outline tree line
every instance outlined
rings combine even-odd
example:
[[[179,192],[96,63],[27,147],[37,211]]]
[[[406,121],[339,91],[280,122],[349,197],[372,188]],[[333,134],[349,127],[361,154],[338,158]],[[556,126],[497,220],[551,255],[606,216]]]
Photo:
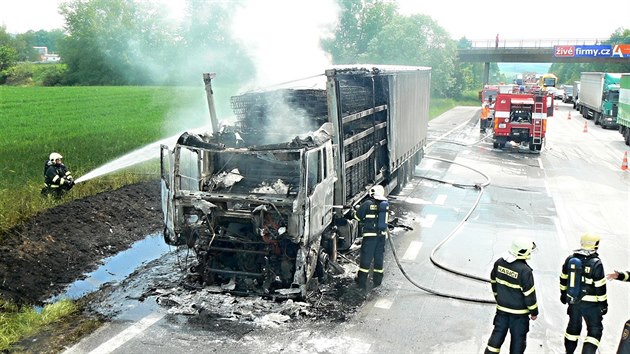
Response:
[[[185,17],[180,25],[170,20],[166,9],[150,2],[135,0],[74,0],[61,4],[59,10],[65,20],[64,30],[30,32],[11,36],[0,26],[0,84],[23,84],[34,80],[44,85],[177,85],[198,84],[200,73],[209,68],[232,80],[234,84],[245,83],[256,71],[256,67],[245,46],[231,31],[233,17],[244,2],[210,2],[202,0],[186,0]],[[352,64],[362,62],[381,64],[432,66],[432,94],[438,97],[457,97],[467,90],[477,90],[482,84],[482,64],[458,62],[456,53],[458,48],[469,48],[472,44],[465,38],[456,41],[450,38],[448,32],[427,15],[406,16],[399,13],[396,3],[391,0],[336,0],[340,9],[336,26],[330,34],[321,40],[320,46],[329,56],[333,64]],[[62,57],[62,64],[47,67],[22,64],[36,59],[32,46],[45,46]],[[596,64],[553,64],[550,70],[563,80],[585,70],[600,71]],[[619,29],[611,35],[610,43],[630,43],[630,30]],[[500,75],[497,64],[491,66],[491,82],[506,81]],[[622,63],[607,70],[630,72],[628,65]]]

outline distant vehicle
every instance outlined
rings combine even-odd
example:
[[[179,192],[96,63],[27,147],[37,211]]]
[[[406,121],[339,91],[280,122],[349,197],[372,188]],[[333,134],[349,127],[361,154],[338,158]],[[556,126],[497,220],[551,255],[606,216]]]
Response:
[[[563,85],[564,95],[563,93],[562,99],[561,97],[563,103],[573,103],[573,86],[571,85]]]
[[[620,93],[619,98],[618,113],[616,119],[619,126],[619,132],[622,134],[625,144],[630,146],[630,74],[622,74],[620,81]]]
[[[548,91],[551,87],[555,88],[557,84],[558,79],[555,75],[550,73],[547,73],[542,75],[538,81],[538,85],[542,88],[543,91]]]
[[[577,110],[579,110],[579,103],[581,83],[580,81],[574,81],[573,84],[573,108]]]
[[[508,141],[516,143],[528,143],[530,151],[540,151],[545,139],[546,129],[547,117],[553,115],[553,104],[550,109],[546,103],[549,94],[539,91],[535,93],[521,94],[499,94],[497,98],[495,116],[493,127],[493,148],[503,149]]]
[[[564,93],[565,95],[565,90],[563,89],[556,89],[553,91],[553,95],[554,99],[563,99]]]
[[[619,99],[620,79],[622,74],[616,73],[592,72],[582,72],[581,77],[580,100],[577,108],[585,119],[593,119],[595,125],[601,125],[602,128],[609,128],[616,129],[618,126],[616,120]]]

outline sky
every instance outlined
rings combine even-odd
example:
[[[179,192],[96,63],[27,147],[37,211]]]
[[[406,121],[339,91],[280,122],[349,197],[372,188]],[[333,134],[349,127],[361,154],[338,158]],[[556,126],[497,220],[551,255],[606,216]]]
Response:
[[[497,33],[502,40],[537,39],[593,39],[608,38],[619,27],[630,28],[630,0],[609,0],[605,6],[594,6],[593,1],[588,7],[588,14],[584,12],[584,6],[565,6],[572,3],[564,1],[532,0],[524,2],[484,2],[460,0],[397,0],[401,14],[409,15],[418,13],[428,15],[449,33],[454,40],[464,36],[471,40],[494,40]],[[4,25],[9,33],[21,33],[32,30],[63,28],[63,18],[57,13],[57,5],[64,0],[0,0],[0,25]],[[314,6],[319,0],[257,0],[259,4],[292,4],[282,11],[296,11]],[[174,16],[182,12],[178,5],[184,1],[174,0],[160,0],[170,7]],[[271,6],[271,8],[284,8],[281,6]]]

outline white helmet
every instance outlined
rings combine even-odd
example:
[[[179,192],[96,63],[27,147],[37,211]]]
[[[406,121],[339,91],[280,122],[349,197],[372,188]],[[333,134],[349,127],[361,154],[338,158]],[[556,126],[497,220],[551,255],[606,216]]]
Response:
[[[62,159],[64,157],[58,153],[54,152],[49,155],[49,160],[54,162],[54,161],[58,159]]]
[[[384,195],[384,190],[383,186],[379,185],[374,185],[369,191],[369,195],[375,199],[380,200],[386,200],[385,196]]]
[[[527,238],[523,238],[519,237],[514,240],[509,251],[509,253],[513,255],[516,259],[521,259],[525,260],[530,258],[531,253],[536,247],[535,243]]]

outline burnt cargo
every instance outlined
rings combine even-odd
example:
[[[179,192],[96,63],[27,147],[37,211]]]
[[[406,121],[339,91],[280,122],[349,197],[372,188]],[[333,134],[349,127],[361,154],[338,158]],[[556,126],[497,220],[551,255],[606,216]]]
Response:
[[[329,68],[320,78],[320,88],[289,88],[245,93],[231,98],[231,105],[238,120],[231,126],[219,126],[214,109],[211,82],[214,75],[204,74],[213,128],[213,133],[202,134],[184,133],[171,151],[166,145],[161,149],[162,195],[165,241],[172,245],[186,245],[196,254],[196,263],[189,268],[204,285],[223,285],[224,289],[235,293],[295,297],[305,297],[308,288],[334,264],[338,250],[348,249],[357,237],[358,225],[349,216],[351,208],[362,200],[373,185],[381,184],[388,194],[408,181],[423,155],[423,148],[426,143],[430,89],[430,67],[366,67]]]

